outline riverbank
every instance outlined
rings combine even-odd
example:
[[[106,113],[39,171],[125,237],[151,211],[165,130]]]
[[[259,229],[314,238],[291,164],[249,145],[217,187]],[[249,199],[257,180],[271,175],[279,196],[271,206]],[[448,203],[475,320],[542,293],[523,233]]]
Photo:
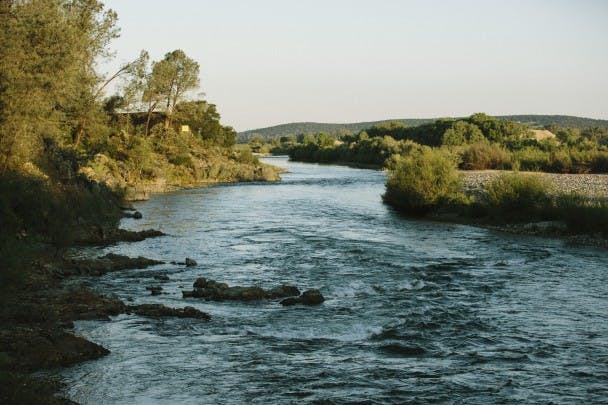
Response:
[[[501,225],[489,224],[479,220],[476,225],[495,230],[518,234],[557,238],[573,244],[599,247],[608,249],[608,238],[600,233],[588,234],[573,234],[568,232],[566,223],[562,221],[541,221],[525,223],[514,223]],[[524,172],[523,174],[540,177],[550,184],[550,192],[556,195],[566,195],[575,194],[592,200],[603,201],[608,200],[608,174],[565,174],[530,172]],[[480,195],[488,185],[506,171],[490,170],[483,171],[461,171],[463,178],[463,188],[468,195]],[[470,223],[470,219],[462,218],[462,223]],[[436,218],[441,219],[440,213]]]
[[[563,238],[597,246],[606,246],[608,223],[607,175],[559,175],[542,173],[508,172],[483,172],[463,173],[458,171],[452,159],[437,149],[424,148],[406,158],[396,158],[388,176],[384,201],[406,214],[486,227],[497,227],[511,232]]]
[[[65,283],[72,279],[84,276],[99,276],[111,272],[145,268],[163,263],[141,257],[133,258],[111,254],[96,258],[82,259],[70,258],[67,250],[58,251],[50,245],[36,245],[29,254],[27,267],[22,269],[24,279],[17,285],[3,286],[0,315],[0,346],[2,350],[0,354],[0,402],[4,404],[42,403],[49,404],[73,403],[56,395],[62,387],[61,381],[33,374],[42,371],[59,367],[68,367],[84,361],[100,358],[108,354],[109,350],[73,333],[74,320],[109,320],[109,317],[125,313],[134,313],[140,316],[165,317],[185,317],[208,319],[208,315],[193,308],[174,309],[157,304],[131,306],[116,298],[99,295],[88,286],[78,283]],[[119,230],[100,240],[96,235],[91,239],[80,239],[79,244],[94,245],[113,243],[121,240],[136,241],[164,235],[157,231],[134,232]],[[96,230],[81,230],[80,235],[96,234]]]
[[[271,165],[261,163],[254,157],[244,152],[237,153],[222,149],[216,149],[208,150],[194,145],[190,156],[186,163],[176,164],[169,161],[163,156],[155,155],[155,167],[146,173],[129,170],[123,162],[112,159],[103,154],[98,154],[92,159],[86,162],[80,169],[80,173],[92,181],[104,184],[122,195],[126,201],[140,201],[147,200],[151,194],[155,194],[224,183],[263,181],[274,182],[280,180],[281,169]]]
[[[40,174],[12,173],[2,178],[0,208],[3,225],[0,241],[3,263],[1,271],[0,298],[0,403],[70,403],[54,396],[62,386],[56,380],[31,374],[58,367],[65,367],[107,355],[109,350],[72,333],[73,322],[82,319],[106,319],[110,316],[131,312],[141,316],[163,316],[208,318],[207,314],[191,309],[187,311],[160,306],[132,307],[115,298],[100,296],[89,287],[73,283],[72,279],[84,276],[99,276],[106,273],[156,265],[157,261],[115,255],[77,260],[70,258],[70,252],[82,246],[101,247],[124,242],[137,242],[150,238],[163,237],[165,233],[152,229],[129,231],[118,227],[120,217],[141,218],[141,214],[132,212],[126,200],[148,199],[150,192],[162,192],[194,187],[202,183],[179,182],[170,185],[164,181],[161,188],[157,183],[135,183],[134,189],[143,194],[123,199],[115,192],[118,187],[106,178],[86,178],[86,170],[77,171],[72,165],[63,164],[57,180]],[[277,181],[282,169],[256,162],[238,162],[231,159],[215,174],[213,179],[206,179],[205,184],[241,181]],[[228,173],[238,173],[233,178]]]

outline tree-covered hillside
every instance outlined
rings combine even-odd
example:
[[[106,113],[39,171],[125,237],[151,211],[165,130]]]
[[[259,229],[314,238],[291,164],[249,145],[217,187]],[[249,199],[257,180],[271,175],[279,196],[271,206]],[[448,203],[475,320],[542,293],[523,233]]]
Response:
[[[410,126],[416,126],[436,121],[430,118],[428,119],[401,119],[341,124],[305,122],[284,124],[270,127],[250,130],[238,133],[237,138],[237,142],[247,142],[252,138],[258,136],[265,140],[271,140],[277,137],[293,134],[293,135],[324,132],[330,133],[341,132],[358,132],[374,126],[382,125],[391,122],[400,122]],[[528,125],[533,128],[538,127],[552,126],[577,128],[598,127],[608,128],[608,120],[602,120],[564,115],[508,115],[495,117],[502,120],[515,121]]]

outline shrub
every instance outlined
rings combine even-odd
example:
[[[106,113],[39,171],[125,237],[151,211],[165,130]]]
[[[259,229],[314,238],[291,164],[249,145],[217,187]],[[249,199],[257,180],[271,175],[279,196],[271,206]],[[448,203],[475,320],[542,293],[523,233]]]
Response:
[[[546,216],[551,206],[551,199],[550,195],[551,189],[550,185],[546,179],[536,175],[525,175],[514,173],[508,173],[500,175],[494,180],[486,186],[484,194],[482,198],[482,202],[492,216],[504,218],[515,218],[526,219]]]
[[[598,151],[595,155],[592,162],[591,167],[592,172],[597,173],[608,173],[608,152],[604,151]]]
[[[551,153],[550,160],[550,164],[548,168],[551,172],[562,173],[567,173],[571,172],[572,168],[572,160],[568,151],[562,150],[558,150]]]
[[[545,171],[550,165],[550,153],[542,151],[540,149],[529,147],[518,151],[514,152],[513,156],[513,160],[519,161],[521,171]]]
[[[429,148],[424,148],[404,158],[398,158],[391,163],[393,167],[388,178],[384,198],[386,202],[409,213],[421,214],[446,204],[454,203],[462,199],[461,188],[462,182],[453,159],[443,151]]]
[[[259,161],[257,157],[253,155],[251,149],[247,148],[240,151],[236,159],[239,162],[245,164],[259,164]]]
[[[598,199],[573,193],[571,194],[564,194],[557,197],[556,202],[556,215],[567,224],[570,231],[577,233],[601,233],[604,237],[608,236],[608,201],[604,199]]]
[[[177,155],[169,156],[168,162],[172,164],[178,166],[183,166],[189,168],[194,168],[194,164],[192,159],[190,155],[188,154],[181,154]]]
[[[481,142],[485,140],[483,133],[476,125],[465,121],[457,121],[447,130],[446,130],[442,138],[442,145],[453,146]]]
[[[484,143],[477,143],[466,147],[461,153],[461,161],[460,168],[467,170],[507,169],[510,169],[512,166],[510,153],[507,150],[496,144]]]

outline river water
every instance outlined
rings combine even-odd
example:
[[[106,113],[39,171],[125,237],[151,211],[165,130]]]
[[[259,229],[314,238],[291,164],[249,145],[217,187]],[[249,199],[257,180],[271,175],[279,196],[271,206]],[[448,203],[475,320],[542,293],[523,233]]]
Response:
[[[295,163],[282,158],[268,158],[269,162],[289,169],[282,182],[224,185],[153,196],[149,201],[136,204],[145,217],[141,220],[125,220],[123,226],[130,229],[157,228],[171,235],[105,249],[117,253],[166,260],[196,259],[198,265],[190,268],[168,264],[142,270],[130,270],[88,280],[98,291],[137,303],[157,302],[174,307],[190,305],[211,314],[212,320],[153,319],[123,314],[110,322],[78,321],[76,332],[112,350],[109,356],[61,371],[70,398],[84,404],[122,404],[311,403],[601,403],[608,400],[608,251],[568,246],[560,241],[510,235],[473,227],[413,220],[401,217],[381,202],[385,178],[380,172],[342,167]],[[276,301],[244,302],[211,302],[181,298],[181,288],[189,289],[198,275],[235,285],[275,286],[282,283],[321,290],[327,301],[318,307],[283,307]],[[145,286],[162,284],[164,295],[149,296]],[[170,282],[154,281],[156,274],[169,274]]]

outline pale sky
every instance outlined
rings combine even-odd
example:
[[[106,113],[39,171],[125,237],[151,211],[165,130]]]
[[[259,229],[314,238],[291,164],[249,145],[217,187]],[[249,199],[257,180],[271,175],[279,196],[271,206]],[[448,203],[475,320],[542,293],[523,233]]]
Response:
[[[370,0],[366,1],[348,0],[105,0],[106,5],[118,12],[121,37],[112,43],[117,59],[103,68],[108,70],[136,57],[141,49],[148,49],[153,60],[160,60],[166,52],[181,48],[201,65],[201,90],[208,101],[217,105],[224,124],[233,126],[239,131],[298,121],[333,122],[356,122],[398,118],[423,118],[464,116],[483,111],[493,115],[518,114],[563,114],[608,119],[608,0],[426,0]]]

